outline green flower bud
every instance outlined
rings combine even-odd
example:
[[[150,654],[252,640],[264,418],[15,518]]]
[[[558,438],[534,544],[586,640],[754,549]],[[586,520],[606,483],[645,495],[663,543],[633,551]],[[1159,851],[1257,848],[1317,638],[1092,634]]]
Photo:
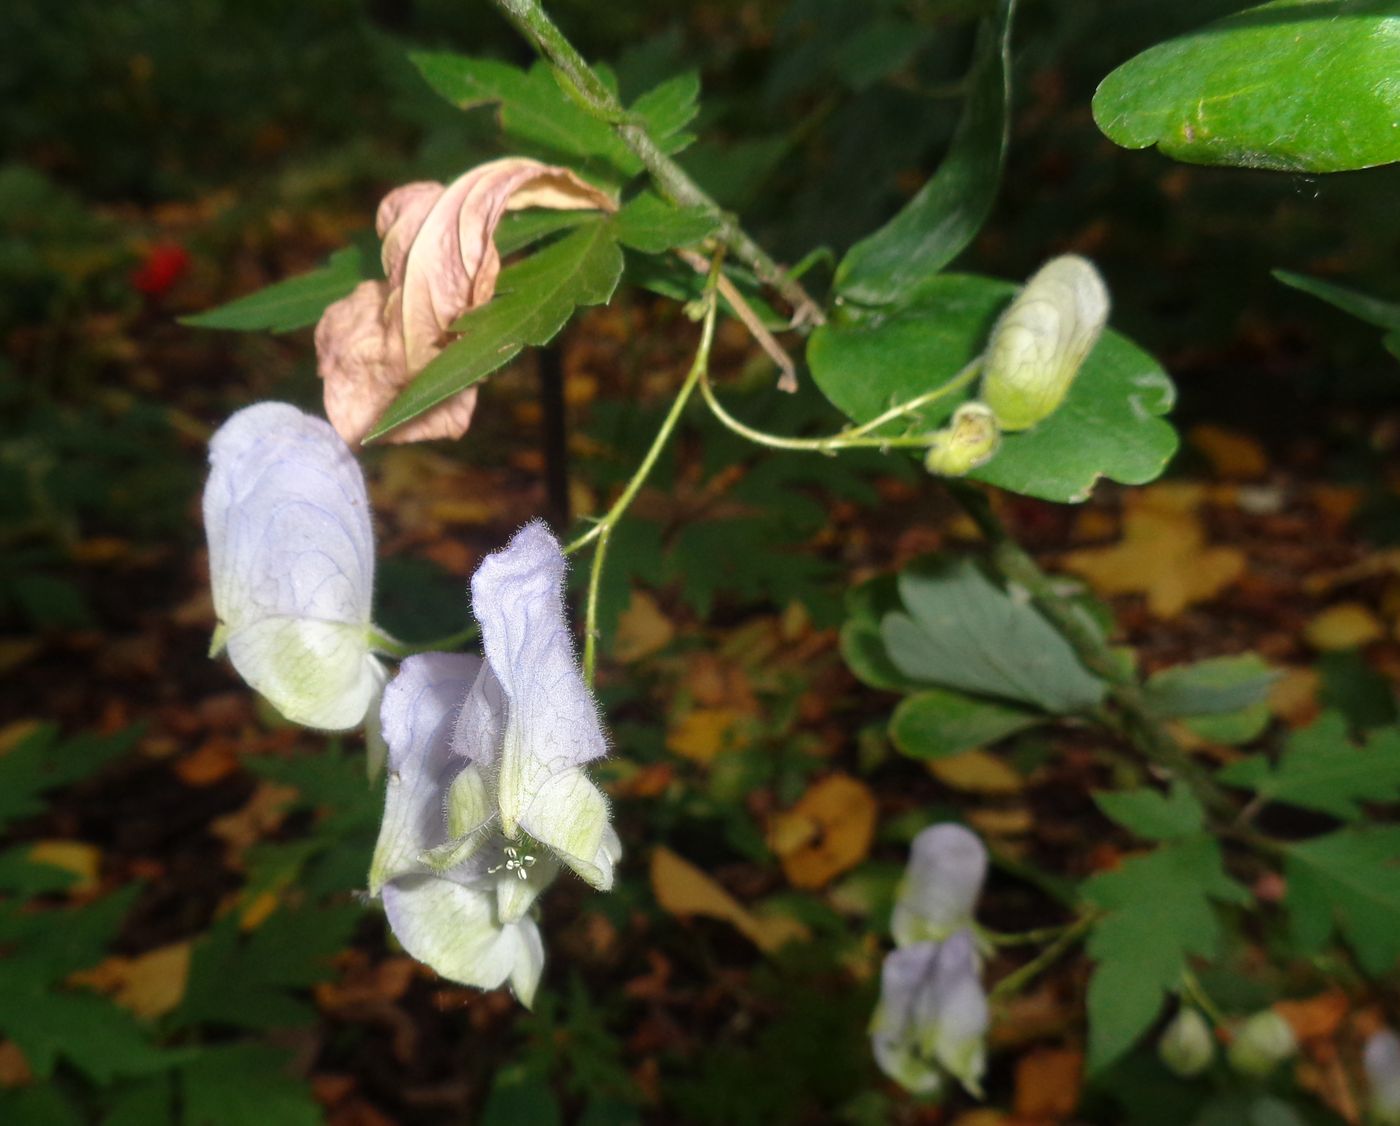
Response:
[[[1257,1078],[1264,1078],[1280,1063],[1292,1056],[1297,1051],[1297,1043],[1291,1027],[1285,1019],[1272,1009],[1266,1009],[1248,1018],[1237,1031],[1228,1051],[1229,1064],[1239,1073]]]
[[[972,401],[963,404],[954,413],[949,425],[933,434],[926,453],[925,466],[930,473],[947,477],[962,476],[989,461],[999,449],[1001,439],[996,417],[987,406],[979,402]]]
[[[1034,426],[1059,408],[1076,374],[1097,341],[1107,321],[1109,302],[1107,291],[1094,265],[1080,256],[1068,255],[1049,260],[1030,280],[996,322],[985,353],[981,397],[995,414],[1002,431],[1020,431]]]
[[[1158,1053],[1164,1065],[1180,1077],[1189,1078],[1198,1075],[1208,1067],[1214,1056],[1214,1040],[1208,1024],[1197,1009],[1183,1006],[1164,1032],[1158,1043]]]

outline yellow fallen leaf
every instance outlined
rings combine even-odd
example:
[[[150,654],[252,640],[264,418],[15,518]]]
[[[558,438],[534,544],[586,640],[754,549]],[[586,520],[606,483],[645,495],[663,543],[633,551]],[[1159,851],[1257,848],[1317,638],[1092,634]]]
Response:
[[[118,1004],[142,1018],[156,1018],[174,1010],[182,1000],[187,986],[191,955],[191,943],[185,941],[154,949],[137,957],[111,956],[92,968],[70,975],[70,981],[113,996]]]
[[[1244,554],[1236,548],[1206,546],[1204,531],[1192,506],[1200,498],[1200,490],[1163,486],[1143,491],[1147,498],[1135,500],[1124,516],[1123,541],[1115,546],[1077,550],[1064,557],[1063,566],[1087,579],[1100,594],[1106,594],[1145,593],[1149,609],[1160,618],[1174,617],[1190,604],[1212,598],[1236,581],[1247,568]]]
[[[641,660],[666,648],[675,637],[675,628],[651,595],[643,591],[633,591],[626,608],[619,617],[614,652],[617,659],[625,663]]]
[[[873,839],[877,810],[876,798],[863,782],[843,774],[835,774],[813,784],[791,810],[777,814],[770,820],[769,843],[779,857],[789,882],[795,887],[811,889],[822,887],[837,875],[856,866],[868,855]]]
[[[766,952],[776,951],[787,942],[806,938],[809,932],[801,922],[786,916],[757,916],[744,907],[724,888],[698,868],[665,847],[653,849],[650,871],[652,890],[659,904],[668,912],[682,918],[697,915],[721,920],[729,923]]]
[[[1260,443],[1250,436],[1214,424],[1204,423],[1191,428],[1187,440],[1201,452],[1210,463],[1217,476],[1226,480],[1255,480],[1265,476],[1269,467],[1268,459]]]
[[[1304,637],[1313,648],[1322,651],[1342,650],[1363,646],[1384,636],[1384,628],[1368,608],[1358,602],[1344,602],[1328,607],[1306,624],[1303,631]]]
[[[1319,712],[1318,696],[1320,685],[1320,675],[1315,669],[1302,667],[1291,667],[1282,670],[1278,678],[1271,687],[1268,698],[1268,706],[1272,713],[1292,726],[1301,726],[1311,722]]]
[[[702,707],[693,709],[684,715],[668,733],[666,743],[668,749],[673,753],[701,764],[708,765],[731,744],[730,735],[741,716],[735,709],[723,707]]]
[[[992,837],[1020,836],[1030,832],[1035,825],[1030,809],[1024,806],[1017,806],[1010,809],[984,809],[968,810],[967,815],[968,822],[982,835]]]
[[[27,858],[32,862],[62,869],[78,877],[78,882],[68,890],[77,893],[90,891],[97,887],[101,856],[100,850],[95,846],[86,842],[62,840],[39,841],[30,848]]]
[[[952,788],[970,792],[992,794],[1007,794],[1020,792],[1025,786],[1025,778],[995,755],[980,749],[974,749],[950,756],[930,760],[927,765],[929,772],[941,782]]]

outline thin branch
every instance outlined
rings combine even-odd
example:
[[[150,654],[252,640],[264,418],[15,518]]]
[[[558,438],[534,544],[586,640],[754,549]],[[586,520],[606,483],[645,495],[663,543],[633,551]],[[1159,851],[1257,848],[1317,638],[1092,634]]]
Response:
[[[798,281],[785,271],[740,227],[734,216],[726,212],[674,161],[662,151],[641,123],[626,113],[617,98],[542,8],[538,0],[493,0],[497,7],[538,52],[550,61],[569,86],[579,104],[597,118],[610,126],[644,165],[663,194],[678,205],[705,208],[719,223],[719,238],[736,258],[752,268],[761,281],[777,290],[793,308],[793,327],[825,323],[821,309]]]

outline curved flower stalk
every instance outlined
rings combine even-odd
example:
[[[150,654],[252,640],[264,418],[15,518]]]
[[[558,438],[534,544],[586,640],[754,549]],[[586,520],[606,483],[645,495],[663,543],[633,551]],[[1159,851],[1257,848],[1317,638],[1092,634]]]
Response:
[[[936,1094],[950,1075],[976,1096],[985,1066],[985,1036],[989,1021],[988,998],[981,981],[981,960],[973,934],[973,912],[987,874],[987,852],[975,833],[950,822],[925,828],[913,841],[910,860],[899,888],[891,925],[897,948],[886,956],[882,970],[881,997],[869,1027],[873,1052],[881,1069],[910,1092]]]
[[[506,211],[528,208],[616,210],[616,201],[567,169],[513,156],[478,166],[447,185],[418,181],[393,190],[381,201],[376,217],[386,281],[367,281],[326,309],[314,333],[327,416],[347,443],[358,444],[402,389],[452,340],[451,325],[463,314],[492,298],[502,263],[492,237]],[[478,389],[471,387],[390,433],[388,442],[401,442],[460,437],[470,426]]]
[[[211,472],[202,499],[217,624],[210,655],[226,649],[237,672],[287,719],[312,728],[343,731],[361,725],[383,687],[386,669],[370,651],[374,548],[369,505],[361,470],[343,441],[327,423],[282,403],[260,403],[237,412],[215,433],[210,446]]]
[[[564,864],[600,890],[610,889],[621,843],[609,822],[607,801],[581,767],[607,750],[596,708],[579,672],[564,614],[563,587],[565,561],[557,542],[540,521],[522,528],[507,547],[484,560],[472,581],[472,605],[482,631],[486,659],[432,653],[406,660],[385,695],[381,720],[389,751],[389,777],[384,819],[370,874],[370,893],[382,895],[391,927],[406,950],[448,978],[490,989],[508,981],[528,1006],[543,965],[543,947],[528,910]]]

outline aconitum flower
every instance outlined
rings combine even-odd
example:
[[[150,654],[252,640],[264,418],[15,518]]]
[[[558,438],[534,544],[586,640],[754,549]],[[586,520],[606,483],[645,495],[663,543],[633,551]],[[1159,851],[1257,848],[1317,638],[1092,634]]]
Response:
[[[1246,1019],[1236,1031],[1227,1051],[1227,1058],[1233,1069],[1242,1074],[1257,1078],[1264,1078],[1281,1063],[1294,1055],[1297,1050],[1297,1041],[1291,1026],[1285,1018],[1273,1009],[1264,1009]]]
[[[364,281],[345,298],[328,306],[316,328],[315,342],[327,416],[346,442],[359,444],[403,388],[452,340],[452,325],[463,314],[491,300],[502,263],[492,237],[506,211],[531,207],[616,210],[614,199],[564,168],[513,156],[477,166],[446,186],[432,182],[410,183],[391,192],[381,201],[376,218],[386,281]],[[386,441],[401,442],[460,437],[470,425],[478,389],[470,387],[388,434]]]
[[[976,835],[958,824],[945,823],[926,828],[913,840],[910,859],[899,888],[891,922],[892,933],[897,944],[902,947],[930,940],[941,940],[972,923],[973,911],[985,881],[988,859],[985,847]]]
[[[327,423],[282,403],[261,403],[236,412],[214,435],[210,447],[211,472],[202,498],[214,605],[218,623],[210,654],[226,649],[237,672],[289,720],[313,728],[342,731],[360,725],[382,688],[386,670],[370,651],[374,550],[370,511],[362,471],[347,447]]]
[[[559,867],[548,854],[537,855],[523,841],[511,846],[498,831],[483,829],[472,853],[445,867],[433,864],[433,852],[451,841],[445,796],[468,763],[453,747],[454,730],[464,699],[484,667],[480,659],[470,655],[433,653],[407,658],[385,693],[380,720],[389,753],[386,807],[370,875],[370,893],[381,895],[391,928],[406,951],[448,979],[490,990],[509,981],[523,1004],[530,1005],[542,971],[544,952],[538,929],[528,912],[535,898],[555,877]]]
[[[1381,1029],[1370,1036],[1364,1048],[1363,1063],[1370,1089],[1369,1099],[1372,1116],[1380,1126],[1400,1126],[1400,1036],[1390,1029]]]
[[[608,817],[607,801],[582,768],[607,750],[596,708],[575,660],[563,602],[564,558],[557,542],[541,522],[524,527],[506,548],[484,559],[472,581],[472,605],[483,635],[485,659],[435,654],[407,660],[386,694],[381,719],[390,754],[385,816],[370,876],[371,893],[382,894],[390,926],[407,951],[451,979],[491,989],[508,980],[528,1005],[542,966],[543,948],[528,912],[535,898],[565,864],[598,889],[609,890],[622,848]]]
[[[1020,431],[1037,425],[1059,407],[1106,325],[1109,309],[1109,294],[1096,268],[1088,260],[1073,254],[1052,259],[1033,275],[995,324],[984,357],[980,399],[993,411],[1002,431]]]
[[[881,978],[881,996],[870,1025],[873,1052],[881,1070],[912,1093],[937,1094],[948,1075],[957,1079],[969,1092],[980,1095],[980,1080],[985,1068],[985,1037],[989,1020],[988,1002],[980,980],[979,958],[970,933],[962,931],[943,942],[921,942],[892,951],[884,961]]]

